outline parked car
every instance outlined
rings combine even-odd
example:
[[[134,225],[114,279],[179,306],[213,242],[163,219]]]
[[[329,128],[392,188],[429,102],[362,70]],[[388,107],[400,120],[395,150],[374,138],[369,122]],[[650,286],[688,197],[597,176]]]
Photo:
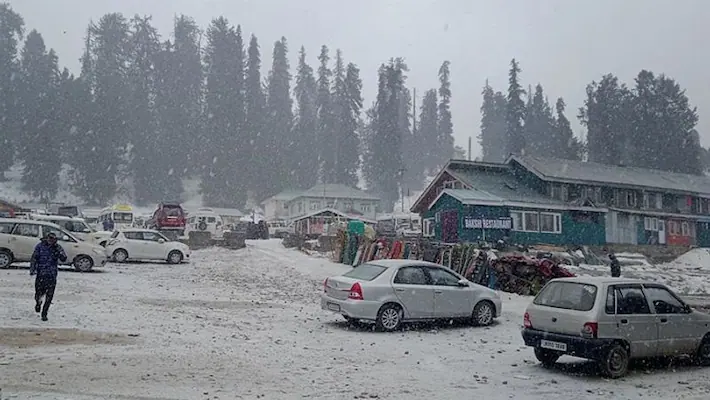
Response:
[[[121,263],[131,260],[163,260],[173,264],[178,264],[185,261],[189,261],[190,253],[189,247],[181,242],[171,241],[159,232],[154,230],[134,228],[114,231],[106,247],[106,252],[113,261]]]
[[[423,320],[450,319],[454,318],[468,320],[475,325],[489,325],[501,314],[502,304],[500,297],[495,291],[468,281],[454,271],[437,264],[415,260],[379,260],[361,264],[343,275],[327,278],[324,283],[324,291],[321,296],[321,308],[341,315],[351,322],[374,321],[378,329],[386,331],[398,330],[404,322]]]
[[[174,237],[183,236],[186,226],[186,218],[185,213],[180,204],[176,202],[162,202],[158,204],[157,208],[150,219],[146,222],[146,226],[150,229],[154,229],[164,233],[170,234],[175,233]]]
[[[536,358],[545,366],[553,366],[562,354],[598,361],[602,374],[613,379],[627,375],[630,359],[687,355],[693,357],[704,366],[710,366],[710,315],[693,310],[665,285],[637,280],[603,277],[587,278],[578,277],[551,280],[537,295],[524,314],[524,327],[522,334],[525,344],[534,348]]]
[[[57,225],[50,222],[25,219],[8,219],[0,218],[0,268],[6,268],[17,262],[29,262],[36,246],[42,237],[49,233],[55,233],[59,243],[65,251],[67,255],[66,265],[72,265],[77,271],[88,272],[96,266],[104,266],[107,260],[104,248],[93,243],[80,240]]]
[[[189,237],[190,232],[204,232],[209,233],[211,238],[220,240],[223,238],[224,228],[224,224],[222,218],[210,208],[200,208],[194,212],[190,212],[188,216],[186,228],[184,234]]]
[[[29,219],[40,221],[44,221],[53,223],[63,228],[71,233],[76,237],[84,241],[90,242],[101,246],[105,246],[111,236],[111,232],[105,231],[97,231],[81,218],[69,217],[68,216],[54,215],[30,214]]]

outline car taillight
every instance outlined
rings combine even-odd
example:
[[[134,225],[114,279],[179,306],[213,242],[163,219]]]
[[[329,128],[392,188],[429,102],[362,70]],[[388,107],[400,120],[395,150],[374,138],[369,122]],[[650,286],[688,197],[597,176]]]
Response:
[[[588,322],[583,325],[583,328],[581,334],[582,336],[588,338],[597,338],[598,332],[598,323],[596,322]]]
[[[524,327],[527,328],[532,328],[532,325],[529,314],[528,312],[525,312],[524,317]]]
[[[351,286],[348,298],[354,300],[363,300],[363,295],[361,286],[358,281]]]
[[[328,279],[327,277],[324,281],[323,286],[324,294],[327,290],[327,287]]]

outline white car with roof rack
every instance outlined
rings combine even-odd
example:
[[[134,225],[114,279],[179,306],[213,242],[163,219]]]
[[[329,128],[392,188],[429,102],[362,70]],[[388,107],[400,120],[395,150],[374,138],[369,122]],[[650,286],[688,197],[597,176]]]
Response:
[[[106,253],[113,261],[121,263],[129,261],[148,260],[161,260],[173,264],[178,264],[184,262],[189,261],[191,252],[189,247],[183,243],[176,241],[172,241],[156,230],[136,228],[127,228],[114,231],[106,246]]]
[[[552,280],[539,292],[524,314],[522,336],[526,345],[534,348],[536,358],[546,367],[552,366],[563,354],[597,361],[604,376],[618,378],[626,375],[631,359],[682,356],[691,356],[702,365],[710,367],[710,315],[694,310],[666,286],[658,283],[631,279],[604,277],[577,277]]]
[[[26,219],[13,219],[0,218],[0,268],[6,268],[17,262],[29,262],[36,246],[44,236],[50,233],[55,233],[59,243],[68,255],[65,265],[71,265],[80,272],[88,272],[96,266],[103,267],[107,261],[106,253],[103,248],[92,243],[80,240],[64,229],[57,225],[50,222]]]

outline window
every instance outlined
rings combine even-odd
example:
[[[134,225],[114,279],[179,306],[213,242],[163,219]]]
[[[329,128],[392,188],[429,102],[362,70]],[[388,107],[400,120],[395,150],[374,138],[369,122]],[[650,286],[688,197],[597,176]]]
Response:
[[[374,264],[369,263],[365,263],[358,266],[353,269],[342,276],[354,279],[366,281],[372,281],[384,272],[387,268]]]
[[[423,220],[423,226],[422,233],[424,237],[431,237],[435,236],[435,225],[434,218],[427,218]]]
[[[644,220],[644,229],[648,231],[657,231],[659,230],[658,225],[658,219],[653,217],[645,217]]]
[[[678,298],[665,288],[653,286],[645,286],[644,289],[650,301],[654,306],[655,312],[658,314],[678,314],[687,313],[687,309],[683,303]]]
[[[353,210],[353,202],[349,201],[343,203],[343,208],[346,212],[347,211]]]
[[[632,191],[626,191],[625,196],[625,203],[627,207],[636,207],[637,203],[636,202],[636,193]]]
[[[216,221],[216,217],[208,217],[207,219],[207,223],[215,223]]]
[[[657,193],[655,197],[655,208],[658,209],[662,209],[663,207],[663,195],[659,193]]]
[[[326,202],[326,208],[335,208],[335,201],[331,200]]]
[[[362,203],[360,209],[361,207],[361,211],[367,213],[371,212],[371,205],[366,203]]]
[[[649,305],[643,292],[639,284],[631,286],[616,287],[617,309],[617,314],[625,315],[638,314],[649,314],[651,313]]]
[[[644,192],[643,195],[643,203],[642,207],[645,209],[651,208],[650,207],[650,196],[648,193]]]
[[[676,221],[668,221],[668,230],[670,235],[677,236],[680,234],[680,224]]]
[[[539,232],[539,217],[538,213],[534,212],[527,212],[523,213],[524,217],[523,219],[524,223],[524,230],[526,231]]]
[[[52,233],[57,237],[58,241],[63,241],[67,242],[76,243],[76,241],[72,238],[65,231],[46,225],[42,226],[44,236],[45,235]]]
[[[615,314],[616,306],[615,302],[616,298],[615,293],[615,288],[610,286],[607,290],[607,295],[605,307],[605,313],[608,314]]]
[[[705,204],[705,200],[701,198],[697,198],[695,199],[696,213],[699,214],[704,214],[705,212],[704,208]]]
[[[580,311],[588,311],[592,309],[596,301],[597,287],[593,285],[571,282],[549,282],[542,290],[534,300],[533,304],[549,307]]]
[[[320,202],[316,201],[311,201],[310,204],[310,209],[311,211],[315,211],[320,209]]]
[[[558,185],[554,184],[550,184],[550,197],[554,199],[560,199],[561,197],[561,187]]]
[[[143,232],[142,236],[142,240],[148,241],[152,241],[156,242],[160,240],[161,239],[165,240],[165,238],[161,235],[157,234],[153,232]]]
[[[394,284],[417,285],[428,285],[429,283],[427,276],[424,272],[422,268],[418,267],[402,267],[397,273],[394,279]]]
[[[561,215],[553,213],[540,213],[540,231],[547,233],[561,233]]]
[[[510,214],[512,221],[512,230],[517,231],[522,231],[524,230],[523,225],[523,212],[511,211]]]
[[[13,223],[0,223],[0,233],[9,234],[12,230],[15,224]]]
[[[443,185],[442,185],[444,189],[464,189],[463,185],[460,181],[454,180],[451,181],[449,181],[443,182]]]
[[[433,285],[440,286],[458,286],[458,282],[462,279],[455,275],[441,268],[431,268],[427,268],[427,269],[432,280]]]
[[[124,212],[114,212],[113,215],[113,220],[116,222],[125,223],[129,223],[133,222],[133,215],[132,213]]]
[[[561,185],[561,189],[560,194],[562,202],[563,201],[568,201],[569,195],[569,190],[567,186],[568,185]]]
[[[14,235],[30,237],[39,237],[39,225],[33,224],[17,224],[14,231]]]
[[[690,232],[690,228],[688,222],[685,222],[685,221],[681,223],[681,235],[686,237],[691,236]]]
[[[143,238],[143,236],[141,232],[127,231],[129,232],[124,232],[124,236],[126,239],[133,240],[142,240]]]

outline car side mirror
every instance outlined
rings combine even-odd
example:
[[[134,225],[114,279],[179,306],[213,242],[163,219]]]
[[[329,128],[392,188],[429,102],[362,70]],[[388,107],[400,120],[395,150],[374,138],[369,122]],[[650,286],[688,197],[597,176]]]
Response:
[[[162,244],[166,242],[164,239],[160,238],[159,240],[158,238],[158,242]]]
[[[467,280],[463,279],[462,279],[457,282],[457,283],[459,287],[467,287],[469,286],[469,282]]]
[[[63,236],[62,237],[62,241],[68,241],[70,240],[69,236],[65,235]]]

